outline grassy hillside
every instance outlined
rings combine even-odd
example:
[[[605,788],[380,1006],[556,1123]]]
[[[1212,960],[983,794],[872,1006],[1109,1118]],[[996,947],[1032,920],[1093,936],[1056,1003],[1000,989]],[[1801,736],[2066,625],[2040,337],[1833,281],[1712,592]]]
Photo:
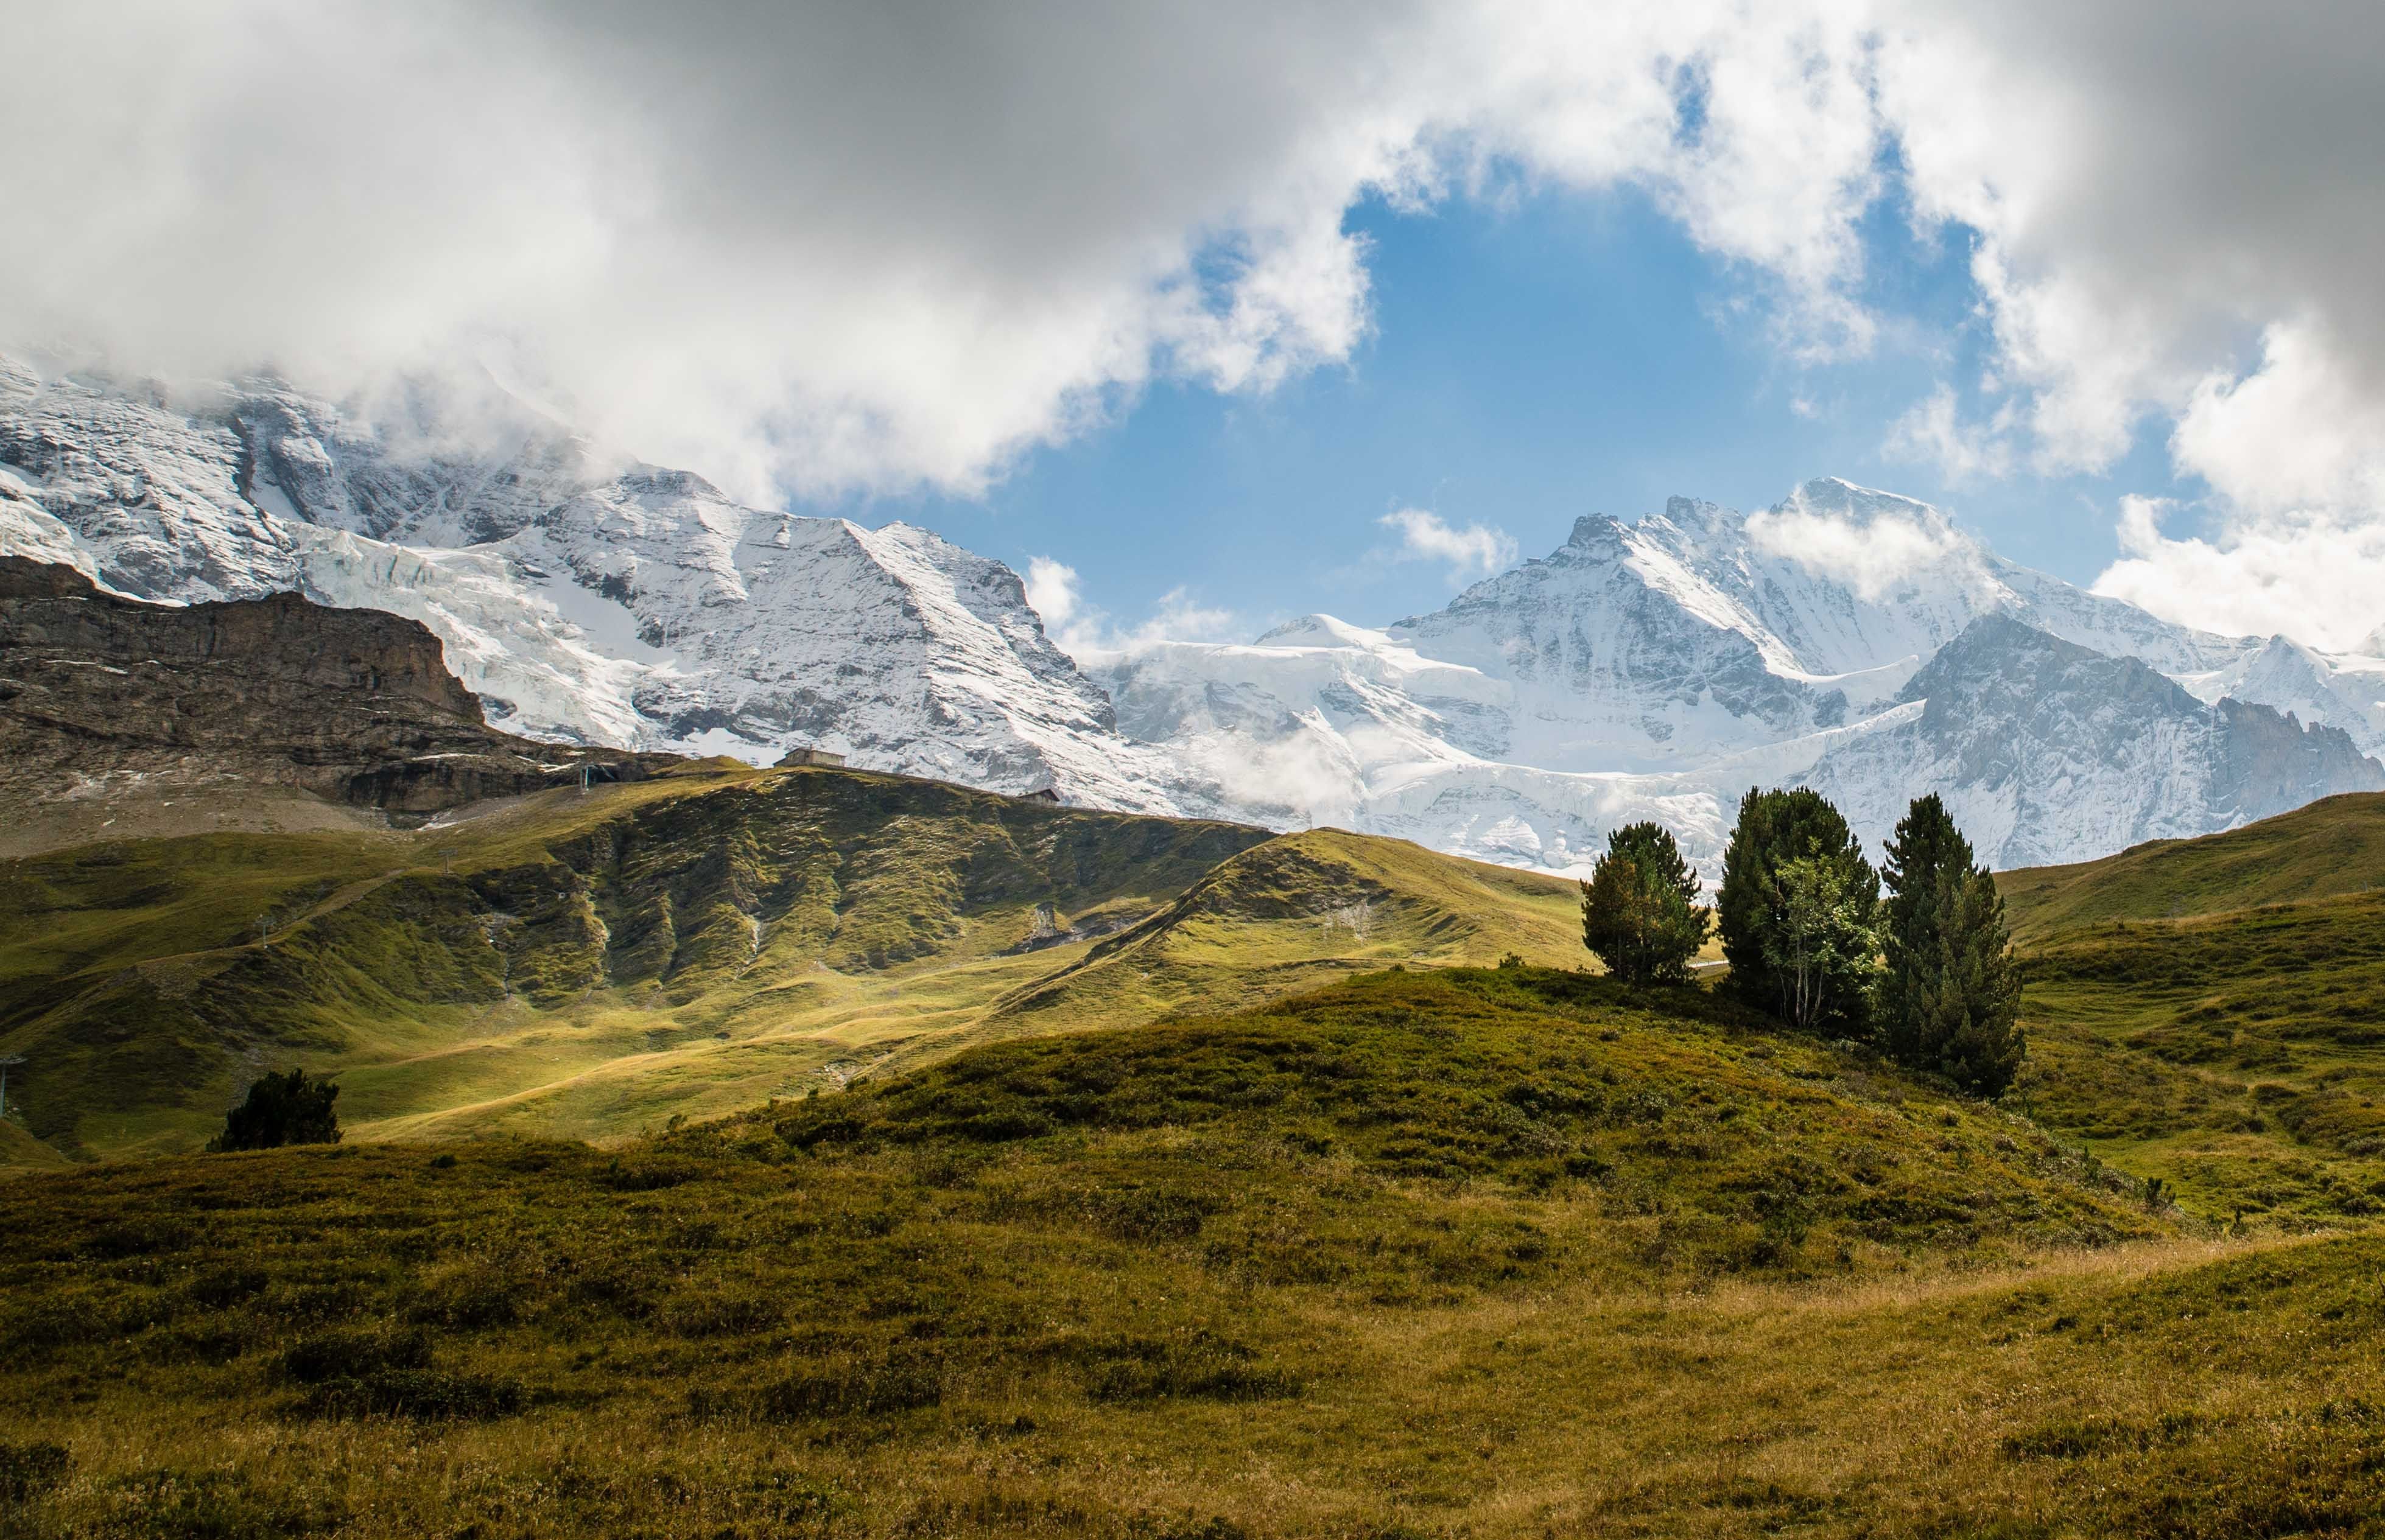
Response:
[[[1174,900],[1000,1003],[998,1020],[1031,1029],[1055,1011],[1105,1021],[1142,1019],[1186,1010],[1225,1011],[1398,962],[1488,963],[1511,951],[1545,963],[1592,964],[1581,946],[1578,891],[1571,882],[1441,856],[1410,843],[1318,829],[1269,840],[1219,863]]]
[[[2341,797],[2219,837],[2148,845],[2096,863],[2003,876],[2029,977],[2023,1012],[2032,1048],[2019,1099],[2042,1123],[2133,1174],[2168,1181],[2190,1211],[2229,1223],[2339,1223],[2385,1211],[2385,797]]]
[[[842,771],[758,772],[718,763],[641,784],[535,797],[506,812],[418,833],[221,834],[80,847],[6,863],[0,884],[0,1049],[29,1056],[13,1087],[38,1137],[78,1157],[194,1149],[257,1070],[295,1062],[339,1074],[351,1136],[414,1138],[499,1130],[555,1136],[621,1136],[928,1058],[985,1037],[1142,1021],[1172,1011],[1268,999],[1382,960],[1488,962],[1511,949],[1547,962],[1578,958],[1568,885],[1450,861],[1401,843],[1318,832],[1270,842],[1264,830],[1062,808],[927,781]],[[1049,904],[1055,934],[1037,936],[1037,906]],[[1168,907],[1200,883],[1198,903]]]
[[[2098,921],[2177,918],[2366,891],[2385,885],[2385,794],[2354,794],[2325,799],[2296,811],[2219,835],[2149,843],[2096,862],[1999,874],[1998,880],[2019,935],[2025,939]]]
[[[609,1153],[528,1141],[340,1148],[102,1166],[1,1185],[0,1473],[25,1500],[0,1525],[58,1535],[520,1534],[1269,1536],[2356,1534],[2385,1507],[2378,1240],[2194,1241],[2004,1112],[1951,1099],[1753,1021],[1697,992],[1633,993],[1601,978],[1523,969],[1375,974],[1249,1015],[988,1045],[930,1067]]]
[[[40,1141],[12,1120],[0,1121],[0,1172],[24,1170],[54,1169],[72,1163],[56,1150]]]

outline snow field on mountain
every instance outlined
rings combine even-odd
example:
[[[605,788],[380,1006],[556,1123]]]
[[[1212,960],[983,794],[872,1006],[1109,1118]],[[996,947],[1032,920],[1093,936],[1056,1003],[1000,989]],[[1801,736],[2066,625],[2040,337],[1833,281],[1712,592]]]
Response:
[[[354,412],[266,380],[213,387],[185,398],[0,359],[0,549],[73,564],[128,594],[184,602],[298,590],[325,603],[388,609],[429,625],[494,723],[528,736],[774,761],[790,746],[831,749],[858,764],[1140,812],[1351,827],[1512,865],[1585,873],[1617,825],[1656,818],[1712,873],[1739,796],[1751,785],[1816,784],[1876,843],[1913,793],[1940,790],[1995,863],[2087,859],[2142,838],[2219,829],[2333,790],[2384,783],[2385,660],[2197,632],[2001,559],[1929,504],[1825,478],[1750,515],[1682,497],[1638,522],[1584,516],[1558,550],[1470,587],[1442,610],[1376,629],[1310,615],[1242,646],[1172,641],[1072,659],[1049,640],[1016,572],[918,529],[745,508],[698,477],[612,455],[493,387],[466,398],[418,389]]]

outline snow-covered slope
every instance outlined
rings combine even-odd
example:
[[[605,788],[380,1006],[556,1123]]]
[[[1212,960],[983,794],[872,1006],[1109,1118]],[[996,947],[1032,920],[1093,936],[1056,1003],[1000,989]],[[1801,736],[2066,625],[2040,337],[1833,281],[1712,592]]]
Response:
[[[1711,870],[1737,796],[1751,784],[1790,784],[1828,773],[1875,839],[1893,826],[1873,815],[1924,790],[1968,788],[1988,773],[1973,761],[1913,749],[1925,700],[1914,683],[1954,640],[1989,617],[2129,666],[2176,696],[2173,674],[2214,706],[2231,694],[2349,731],[2354,748],[2376,746],[2361,689],[2385,676],[2302,652],[2302,675],[2263,664],[2277,646],[2196,632],[1995,557],[1928,504],[1826,478],[1754,516],[1680,498],[1638,524],[1586,516],[1558,551],[1469,588],[1443,610],[1377,632],[1313,615],[1242,647],[1169,644],[1093,661],[1129,733],[1173,746],[1248,802],[1492,860],[1579,870],[1617,822],[1658,817]],[[2073,728],[2017,751],[2067,766],[2083,804],[2040,798],[2002,820],[1985,848],[2010,859],[2076,859],[2117,849],[2145,828],[2225,828],[2243,805],[2232,761],[2149,764],[2124,728],[2107,741],[2075,730],[2116,710],[2113,679],[2089,673],[2043,680],[2053,698],[1974,721],[1982,735]]]
[[[1876,838],[1913,793],[1946,792],[1999,861],[2083,859],[2153,833],[2201,833],[2379,775],[2354,750],[2385,748],[2385,662],[2196,632],[1999,559],[1928,504],[1826,478],[1753,515],[1680,498],[1638,523],[1584,517],[1557,551],[1468,589],[1443,610],[1376,630],[1310,615],[1239,647],[1168,642],[1078,664],[1049,642],[1016,574],[918,528],[795,516],[737,505],[698,477],[611,456],[503,390],[406,392],[356,414],[267,380],[219,387],[194,400],[0,361],[0,551],[71,563],[123,592],[158,600],[240,599],[284,590],[422,620],[496,725],[534,737],[772,758],[789,745],[821,745],[864,764],[1129,809],[1345,825],[1484,859],[1579,872],[1620,821],[1659,818],[1712,870],[1736,799],[1751,784],[1824,785]]]
[[[1752,516],[1682,497],[1635,525],[1586,516],[1559,551],[1474,586],[1439,613],[1401,622],[1390,634],[1427,657],[1467,664],[1517,686],[1523,716],[1515,758],[1566,768],[1585,768],[1584,752],[1608,765],[1664,768],[1841,722],[1895,693],[1920,664],[1979,615],[2001,613],[2100,652],[2138,656],[2166,671],[2223,669],[2244,653],[2245,643],[2190,630],[1994,557],[1929,504],[1827,478],[1809,482],[1782,503]]]
[[[517,402],[481,411],[472,441],[453,438],[428,400],[410,403],[393,428],[359,427],[331,406],[267,382],[179,403],[0,361],[0,545],[73,564],[139,597],[188,602],[297,590],[325,603],[393,611],[429,625],[494,723],[532,736],[772,759],[787,745],[825,746],[864,764],[1018,791],[1051,785],[1072,800],[1143,811],[1208,813],[1220,804],[1173,753],[1118,735],[1108,701],[1047,640],[1015,573],[918,528],[770,514],[735,504],[695,475],[609,459]]]
[[[2385,656],[2323,653],[2277,635],[2222,670],[2179,676],[2179,682],[2200,699],[2212,702],[2226,697],[2269,706],[2304,720],[2341,727],[2366,754],[2385,754]]]
[[[1903,695],[1917,711],[1892,727],[1832,747],[1801,779],[1835,801],[1859,831],[1876,840],[1892,828],[1914,790],[1938,789],[1984,859],[1999,868],[2073,861],[2081,851],[2117,851],[2148,839],[2186,837],[2232,827],[2341,792],[2385,790],[2385,771],[2339,728],[2306,726],[2269,707],[2225,698],[2207,705],[2141,661],[2092,652],[2001,615],[1975,621],[1914,677]]]

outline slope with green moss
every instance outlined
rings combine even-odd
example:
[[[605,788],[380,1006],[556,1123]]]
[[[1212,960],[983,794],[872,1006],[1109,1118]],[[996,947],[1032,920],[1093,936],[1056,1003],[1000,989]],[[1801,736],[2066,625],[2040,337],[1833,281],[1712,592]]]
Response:
[[[2298,1223],[2344,1223],[2385,1211],[2385,799],[2345,796],[2217,837],[2150,845],[2093,864],[1999,876],[2016,921],[2028,981],[2023,1017],[2032,1046],[2019,1097],[2041,1121],[2140,1176],[2163,1178],[2191,1210],[2225,1220],[2269,1215]]]
[[[2187,839],[2154,841],[2095,862],[1999,874],[1998,881],[2023,939],[2097,921],[2176,918],[2366,891],[2385,886],[2385,794],[2353,794],[2324,799],[2291,813],[2219,834]]]
[[[995,1019],[1001,1025],[1029,1031],[1057,1012],[1125,1020],[1189,1010],[1224,1010],[1400,962],[1487,964],[1510,952],[1542,962],[1589,962],[1581,949],[1577,887],[1570,881],[1439,855],[1411,843],[1324,829],[1274,838],[1221,862],[1175,900],[1034,985],[1001,1000]]]
[[[1381,973],[1240,1016],[985,1046],[929,1068],[615,1151],[510,1140],[169,1158],[0,1185],[0,1455],[26,1472],[8,1521],[40,1534],[1076,1535],[1267,1540],[1299,1535],[2354,1534],[2385,1497],[2375,1240],[2225,1246],[2188,1240],[2005,1112],[1950,1099],[1688,991],[1642,992],[1567,972]]]
[[[194,1149],[251,1075],[293,1062],[338,1074],[352,1137],[414,1137],[491,1130],[617,1138],[678,1116],[712,1116],[881,1066],[918,1062],[987,1037],[1115,1024],[1274,997],[1385,959],[1486,962],[1513,949],[1550,962],[1576,957],[1569,885],[1455,862],[1399,843],[1321,832],[1272,841],[1264,830],[1064,808],[928,781],[845,771],[757,772],[716,762],[630,786],[544,794],[506,811],[416,832],[206,836],[81,847],[9,863],[0,890],[0,1049],[27,1053],[21,1099],[35,1135],[78,1156]]]

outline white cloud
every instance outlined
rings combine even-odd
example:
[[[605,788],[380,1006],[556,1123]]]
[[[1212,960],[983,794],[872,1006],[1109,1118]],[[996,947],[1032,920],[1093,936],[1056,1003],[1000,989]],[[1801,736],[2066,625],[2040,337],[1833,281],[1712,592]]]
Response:
[[[613,443],[707,474],[748,498],[923,487],[973,492],[1032,448],[1087,430],[1158,377],[1249,391],[1350,358],[1373,324],[1367,249],[1343,221],[1369,195],[1414,209],[1486,188],[1638,189],[1744,279],[1717,313],[1767,327],[1792,360],[1859,354],[1884,322],[1864,307],[1862,220],[1893,190],[1925,235],[1968,242],[1993,377],[1974,421],[1935,393],[1891,428],[1891,442],[1963,477],[2110,466],[2151,416],[2170,423],[2179,468],[2209,479],[2224,520],[2212,552],[2312,550],[2385,517],[2385,290],[2372,271],[2385,238],[2379,79],[2385,6],[2206,0],[1223,0],[1203,6],[703,0],[660,8],[622,1],[85,0],[10,12],[13,72],[0,100],[0,342],[96,345],[130,372],[178,376],[271,365],[333,391],[468,360],[491,362]]]
[[[2238,524],[2215,541],[2197,537],[2172,540],[2160,527],[2174,506],[2162,499],[2123,498],[2119,530],[2125,555],[2100,577],[2094,589],[2185,624],[2225,634],[2261,636],[2282,634],[2326,651],[2357,650],[2385,621],[2385,526],[2319,517]]]
[[[1933,465],[1947,481],[1957,482],[2005,475],[2014,461],[2011,439],[2013,406],[2007,403],[1993,420],[1984,423],[1962,421],[1953,387],[1942,383],[1929,395],[1892,423],[1882,451],[1888,457]]]
[[[1899,513],[1879,510],[1864,518],[1839,510],[1808,508],[1799,495],[1779,507],[1750,514],[1746,524],[1752,542],[1768,553],[1793,561],[1820,575],[1849,585],[1867,601],[1879,601],[1916,575],[1956,558],[1975,559],[1977,550],[1952,528]]]
[[[1025,587],[1028,602],[1051,630],[1067,625],[1079,612],[1082,605],[1079,574],[1074,568],[1047,556],[1030,557]]]
[[[1158,375],[1252,391],[1350,355],[1371,324],[1365,245],[1342,228],[1345,211],[1370,193],[1416,208],[1493,180],[1580,188],[1638,185],[1769,292],[1785,342],[1809,351],[1860,346],[1869,321],[1846,297],[1860,267],[1852,222],[1873,190],[1875,147],[1864,49],[1829,0],[1779,9],[1737,0],[1585,8],[1565,0],[1227,0],[1206,6],[951,6],[932,0],[698,0],[661,9],[618,0],[422,0],[398,6],[343,0],[88,0],[10,15],[16,70],[0,100],[0,342],[98,347],[123,370],[177,378],[268,365],[337,391],[399,371],[493,360],[610,442],[703,471],[747,497],[918,487],[975,491],[1028,449],[1083,431]]]
[[[2279,323],[2266,330],[2261,366],[2239,379],[2231,371],[2216,371],[2200,380],[2173,433],[2172,451],[2180,467],[2202,477],[2233,508],[2265,522],[2313,510],[2385,510],[2385,402],[2368,394],[2355,371],[2307,326]]]
[[[1882,113],[1894,129],[1917,208],[1926,220],[1957,220],[1976,233],[1974,262],[2006,379],[2025,392],[2040,461],[2050,468],[2108,466],[2145,411],[2178,412],[2201,380],[2262,326],[2308,317],[2341,359],[2385,360],[2385,297],[2368,273],[2385,232],[2385,168],[2370,151],[2379,126],[2375,60],[2385,41],[2385,13],[2371,6],[2244,6],[2229,0],[1917,0],[1885,11],[1878,59]],[[2370,364],[2363,389],[2385,387],[2385,366]]]
[[[1436,515],[1424,510],[1403,509],[1385,515],[1378,521],[1384,528],[1396,530],[1402,539],[1398,557],[1444,563],[1450,582],[1457,585],[1471,578],[1492,577],[1514,565],[1519,553],[1517,540],[1504,530],[1471,522],[1462,529],[1452,527]]]
[[[1121,627],[1106,610],[1086,602],[1076,569],[1047,556],[1030,557],[1025,587],[1029,602],[1044,622],[1047,637],[1080,664],[1090,666],[1102,660],[1137,652],[1165,641],[1220,641],[1233,640],[1248,628],[1233,611],[1202,604],[1182,586],[1163,595],[1149,616],[1138,624]]]

